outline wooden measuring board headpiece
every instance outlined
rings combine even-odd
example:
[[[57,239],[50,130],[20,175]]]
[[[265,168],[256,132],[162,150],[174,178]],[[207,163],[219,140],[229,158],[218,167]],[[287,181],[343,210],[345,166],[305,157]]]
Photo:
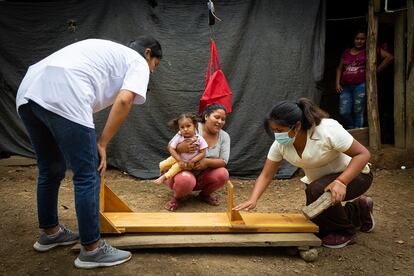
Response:
[[[234,188],[233,184],[229,181],[227,183],[227,214],[232,225],[234,224],[239,225],[245,225],[245,222],[244,222],[242,217],[239,212],[240,211],[233,210],[234,206],[234,194],[233,192]]]
[[[233,191],[234,187],[230,180],[227,183],[227,214],[230,221],[232,227],[235,228],[249,228],[245,223],[239,211],[233,210],[234,206],[234,199],[233,195],[234,195]]]

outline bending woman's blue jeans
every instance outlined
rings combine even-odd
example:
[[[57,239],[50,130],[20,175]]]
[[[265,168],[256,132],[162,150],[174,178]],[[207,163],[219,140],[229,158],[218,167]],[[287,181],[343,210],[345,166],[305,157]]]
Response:
[[[339,111],[344,121],[345,128],[350,129],[355,128],[359,128],[363,127],[364,123],[364,117],[366,102],[366,98],[365,83],[354,85],[343,85],[342,87],[343,89],[340,95]]]
[[[96,134],[94,129],[77,124],[45,109],[32,101],[19,107],[19,114],[27,130],[36,154],[38,169],[37,198],[39,228],[51,228],[59,224],[58,213],[58,196],[60,184],[65,175],[67,162],[69,163],[73,172],[73,178],[75,197],[75,205],[81,244],[86,245],[91,244],[100,239],[99,217],[100,176],[97,170],[99,160],[96,142]]]

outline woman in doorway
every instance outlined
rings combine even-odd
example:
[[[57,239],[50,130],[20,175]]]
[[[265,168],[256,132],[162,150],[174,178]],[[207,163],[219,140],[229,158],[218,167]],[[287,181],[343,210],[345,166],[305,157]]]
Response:
[[[336,92],[340,94],[339,112],[343,119],[345,129],[360,128],[364,126],[364,117],[366,102],[366,86],[365,82],[366,78],[366,30],[359,30],[355,33],[354,40],[354,46],[344,51],[336,71]],[[381,61],[377,68],[377,72],[381,72],[385,68],[393,61],[393,56],[382,48],[378,48],[378,54]]]

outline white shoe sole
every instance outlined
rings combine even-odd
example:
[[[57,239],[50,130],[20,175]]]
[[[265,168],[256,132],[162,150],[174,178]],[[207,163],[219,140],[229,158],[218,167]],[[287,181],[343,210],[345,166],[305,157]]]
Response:
[[[360,232],[368,233],[372,232],[374,230],[375,226],[375,222],[373,214],[373,202],[371,198],[370,200],[372,204],[372,211],[370,211],[370,217],[372,222],[372,226],[369,230],[363,231]]]
[[[78,242],[78,240],[75,240],[71,241],[63,242],[59,243],[55,243],[46,245],[43,245],[38,242],[36,242],[33,246],[34,249],[39,252],[44,252],[54,248],[58,246],[62,246],[74,244]]]
[[[132,254],[126,259],[125,259],[113,262],[102,263],[96,262],[89,262],[81,261],[78,257],[74,262],[75,267],[80,268],[87,269],[91,269],[101,267],[109,267],[121,264],[131,259],[132,255]]]
[[[339,245],[328,245],[322,244],[323,247],[331,248],[333,249],[337,249],[342,248],[353,242],[353,239],[349,240],[349,241]]]
[[[370,216],[372,221],[372,226],[369,230],[365,231],[362,232],[368,233],[372,232],[374,230],[375,226],[375,222],[374,217],[372,212],[370,212]]]

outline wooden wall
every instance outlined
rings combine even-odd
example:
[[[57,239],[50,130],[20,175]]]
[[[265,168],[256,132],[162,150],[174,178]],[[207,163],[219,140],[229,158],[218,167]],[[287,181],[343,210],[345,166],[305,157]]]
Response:
[[[406,132],[405,147],[413,149],[414,147],[414,5],[412,0],[407,0],[407,5],[408,9],[406,19],[407,17],[407,60],[407,66],[406,68],[407,72],[406,76],[405,110],[405,126]]]

